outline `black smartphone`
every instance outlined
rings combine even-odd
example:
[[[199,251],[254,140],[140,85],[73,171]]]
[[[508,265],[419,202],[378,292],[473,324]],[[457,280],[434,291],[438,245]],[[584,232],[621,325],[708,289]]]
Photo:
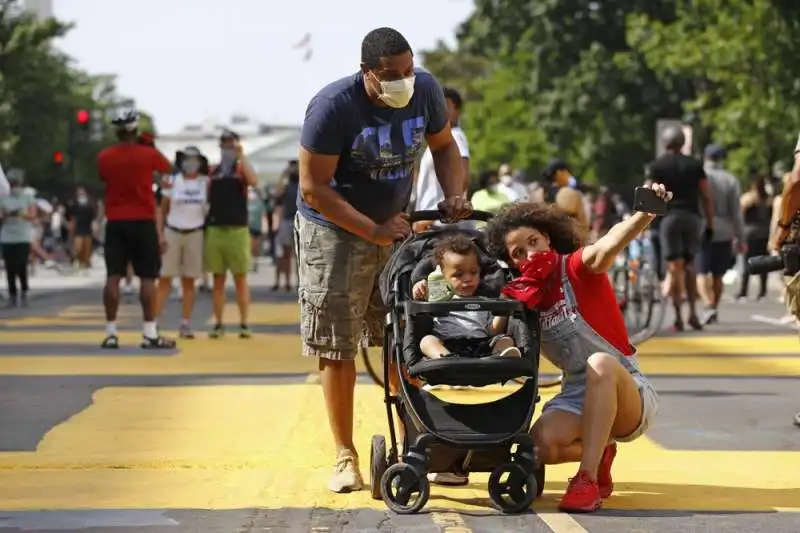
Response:
[[[633,210],[636,211],[657,215],[664,215],[666,212],[666,201],[657,195],[654,190],[646,187],[636,187],[634,194]]]

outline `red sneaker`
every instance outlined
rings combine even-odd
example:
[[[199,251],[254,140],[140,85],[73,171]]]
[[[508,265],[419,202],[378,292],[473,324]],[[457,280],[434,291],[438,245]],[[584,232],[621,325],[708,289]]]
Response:
[[[598,483],[591,480],[585,471],[579,471],[575,477],[570,479],[569,485],[559,505],[559,510],[564,512],[579,513],[590,513],[595,511],[601,507],[602,503]]]
[[[612,494],[614,486],[611,474],[612,465],[617,452],[617,446],[614,441],[605,448],[602,456],[598,470],[597,479],[601,498],[606,499]]]

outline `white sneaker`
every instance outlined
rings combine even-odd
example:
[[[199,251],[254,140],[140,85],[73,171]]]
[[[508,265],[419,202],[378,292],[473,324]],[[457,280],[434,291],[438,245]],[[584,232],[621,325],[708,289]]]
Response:
[[[520,350],[516,347],[511,347],[507,348],[497,355],[501,357],[513,357],[520,358],[522,355]]]
[[[328,487],[332,492],[343,493],[362,490],[363,486],[363,480],[359,468],[357,455],[351,450],[341,450],[338,455],[335,467],[334,472],[329,481]]]
[[[468,484],[469,480],[468,476],[464,476],[449,472],[443,472],[439,473],[428,473],[428,479],[431,483],[440,485],[451,486],[462,486]]]

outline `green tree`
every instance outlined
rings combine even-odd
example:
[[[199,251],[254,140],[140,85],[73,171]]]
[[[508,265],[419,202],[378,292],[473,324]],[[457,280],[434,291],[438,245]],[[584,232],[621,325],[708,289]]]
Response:
[[[790,159],[797,136],[797,125],[800,121],[800,82],[800,57],[797,53],[800,48],[800,15],[783,2],[771,0],[695,0],[678,2],[677,19],[669,25],[642,15],[631,17],[628,22],[628,36],[641,52],[650,66],[662,76],[677,74],[691,81],[694,97],[683,102],[685,109],[695,115],[704,137],[733,148],[729,156],[729,168],[743,178],[752,168],[767,172],[776,161]]]
[[[477,111],[488,120],[479,127],[493,126],[491,131],[485,131],[487,147],[476,154],[477,167],[496,163],[495,153],[518,162],[535,177],[543,162],[555,155],[567,159],[582,178],[609,183],[624,183],[641,180],[642,166],[653,158],[655,124],[658,118],[680,117],[682,97],[674,91],[687,89],[668,76],[658,77],[626,39],[625,14],[644,13],[657,20],[668,20],[675,15],[670,2],[649,2],[645,0],[477,0],[474,13],[458,30],[459,49],[453,53],[482,57],[492,65],[485,80],[474,83],[485,90],[467,112],[470,126]],[[447,82],[447,76],[433,71]]]
[[[14,9],[14,2],[0,0],[0,157],[5,167],[18,167],[24,170],[29,184],[47,193],[64,193],[72,189],[76,183],[96,183],[95,157],[99,149],[113,141],[108,128],[103,142],[95,143],[73,136],[75,150],[73,158],[67,159],[68,167],[59,169],[53,165],[53,155],[56,151],[67,152],[70,145],[70,125],[74,123],[76,110],[81,109],[107,109],[107,94],[96,95],[97,78],[70,67],[70,58],[53,48],[53,40],[66,34],[72,26],[53,19],[39,20],[27,13]],[[117,95],[112,82],[111,93]]]

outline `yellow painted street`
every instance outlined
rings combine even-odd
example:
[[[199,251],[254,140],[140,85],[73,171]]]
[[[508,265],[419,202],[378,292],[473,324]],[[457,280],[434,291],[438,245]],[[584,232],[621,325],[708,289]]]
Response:
[[[621,446],[614,468],[615,492],[596,516],[572,517],[556,514],[555,506],[576,465],[549,466],[544,496],[533,504],[534,514],[508,518],[491,509],[484,475],[473,475],[467,488],[434,487],[426,511],[414,517],[396,517],[365,491],[340,496],[325,490],[333,458],[321,390],[315,379],[315,361],[301,357],[297,332],[298,308],[292,298],[258,292],[251,313],[252,339],[237,339],[233,327],[223,339],[211,340],[202,333],[194,340],[180,342],[177,351],[145,352],[138,348],[139,305],[126,304],[120,314],[122,348],[114,352],[98,348],[105,322],[97,291],[86,290],[39,300],[24,314],[4,310],[0,316],[0,425],[0,529],[17,527],[37,511],[79,513],[88,528],[103,527],[104,512],[141,512],[153,519],[139,525],[145,532],[166,526],[158,520],[176,520],[188,529],[193,520],[221,520],[220,531],[246,516],[263,531],[458,531],[612,531],[704,531],[712,515],[733,531],[800,531],[800,432],[790,421],[800,406],[800,345],[795,331],[772,329],[741,331],[733,321],[697,336],[661,336],[639,347],[643,371],[653,377],[662,400],[658,420],[645,438]],[[382,391],[364,374],[356,390],[356,433],[366,479],[371,435],[388,433]],[[509,393],[510,387],[447,392],[455,402],[478,402]],[[207,328],[208,301],[200,299],[197,326]],[[176,326],[177,303],[172,303],[166,328]],[[235,325],[236,308],[229,305],[225,313]],[[226,521],[211,515],[234,512]],[[178,511],[191,518],[168,518]],[[554,392],[542,389],[543,402]],[[542,372],[555,371],[543,362]]]

